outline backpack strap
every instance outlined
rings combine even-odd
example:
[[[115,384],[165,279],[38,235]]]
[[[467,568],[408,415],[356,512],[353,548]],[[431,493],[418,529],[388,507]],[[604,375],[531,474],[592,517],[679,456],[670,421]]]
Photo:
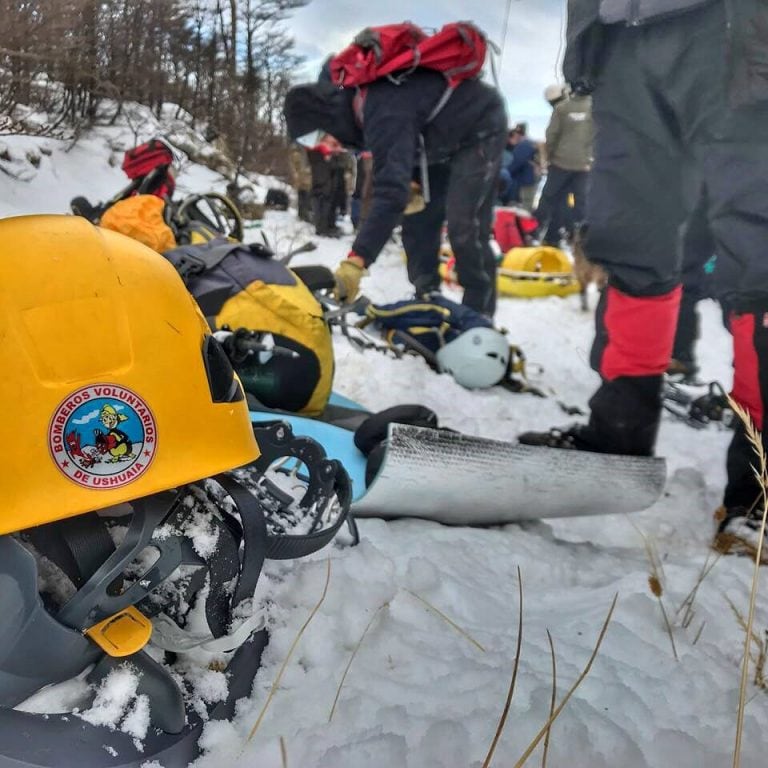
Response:
[[[198,245],[185,245],[166,252],[162,255],[171,262],[183,280],[187,282],[190,278],[206,273],[215,268],[228,256],[235,251],[242,249],[249,250],[252,255],[263,258],[271,258],[272,252],[258,243],[250,244],[229,241],[222,238],[216,238],[206,243]]]

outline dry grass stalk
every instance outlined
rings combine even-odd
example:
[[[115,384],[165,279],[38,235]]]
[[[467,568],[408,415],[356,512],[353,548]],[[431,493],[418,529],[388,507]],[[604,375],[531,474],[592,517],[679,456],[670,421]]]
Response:
[[[550,648],[552,667],[552,690],[549,715],[550,719],[550,723],[547,729],[544,742],[542,758],[542,768],[546,768],[551,730],[551,723],[556,704],[557,681],[556,658],[553,642],[550,631],[547,628],[547,635]]]
[[[514,764],[514,768],[521,768],[536,748],[541,740],[549,730],[552,724],[559,715],[573,694],[588,674],[598,653],[613,614],[618,598],[618,592],[614,597],[607,615],[600,632],[595,646],[585,667],[582,672],[566,694],[561,702],[552,713],[544,725],[525,751],[518,761]]]
[[[482,652],[485,653],[486,649],[466,631],[452,620],[445,614],[425,599],[416,593],[408,589],[403,590],[411,595],[422,603],[431,611],[442,619]]]
[[[691,644],[695,646],[699,640],[701,636],[706,623],[707,622],[702,622],[702,623],[693,640]]]
[[[279,740],[281,757],[281,764],[282,768],[288,768],[287,755],[287,750],[284,737],[281,736]]]
[[[733,761],[733,768],[739,768],[746,693],[755,608],[758,586],[759,571],[768,513],[768,465],[761,435],[746,410],[729,396],[728,400],[734,412],[743,422],[747,436],[758,458],[759,469],[753,467],[762,491],[763,510],[750,593],[749,608],[745,631],[745,643],[742,664],[736,734]]]
[[[753,679],[753,684],[757,687],[762,689],[768,692],[768,681],[766,677],[765,669],[766,659],[768,655],[768,630],[764,630],[765,638],[761,637],[756,631],[752,630],[750,635],[751,639],[750,646],[754,645],[756,651],[753,655],[750,651],[750,659],[754,662],[755,668]],[[738,623],[745,633],[747,632],[747,623],[742,614],[733,602],[726,595],[726,600],[735,616]]]
[[[521,571],[519,565],[517,568],[519,599],[517,643],[513,667],[513,672],[504,707],[492,742],[483,764],[482,768],[488,768],[490,764],[497,745],[504,728],[511,704],[517,677],[521,652],[523,621],[523,593]]]
[[[666,628],[670,641],[673,653],[674,660],[679,661],[678,653],[677,652],[672,629],[661,595],[658,595],[657,597]]]
[[[246,744],[251,741],[258,729],[280,684],[285,669],[305,631],[320,608],[326,597],[330,580],[331,572],[331,561],[328,557],[326,578],[321,597],[302,626],[297,634],[281,667],[274,681],[266,701],[261,711],[246,740]]]
[[[649,588],[652,594],[657,598],[665,625],[670,641],[674,658],[679,661],[672,628],[663,601],[663,586],[664,576],[662,564],[654,544],[636,524],[629,518],[633,526],[643,540],[644,546],[651,571],[648,578]]]
[[[710,554],[709,552],[696,581],[691,590],[679,606],[675,613],[675,618],[682,613],[681,625],[685,630],[689,627],[695,615],[694,604],[700,586],[718,562],[722,555],[721,553],[717,553],[710,563]]]
[[[354,659],[364,639],[373,623],[383,609],[389,606],[389,600],[378,607],[368,622],[352,652],[344,671],[335,695],[329,715],[328,722],[330,723],[335,713],[335,710],[340,697],[341,691],[347,675]]]

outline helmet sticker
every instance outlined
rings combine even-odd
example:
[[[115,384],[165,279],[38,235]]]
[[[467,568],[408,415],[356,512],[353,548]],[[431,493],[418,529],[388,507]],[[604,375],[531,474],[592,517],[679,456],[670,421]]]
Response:
[[[150,465],[156,452],[157,434],[154,416],[145,401],[131,390],[113,384],[97,384],[78,389],[66,398],[55,411],[49,425],[48,442],[51,455],[58,468],[70,479],[81,486],[97,489],[111,489],[127,485],[141,476]]]

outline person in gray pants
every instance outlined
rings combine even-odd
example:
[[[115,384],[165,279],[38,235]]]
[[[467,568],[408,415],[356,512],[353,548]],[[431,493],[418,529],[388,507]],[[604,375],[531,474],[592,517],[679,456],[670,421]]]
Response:
[[[679,230],[697,201],[698,194],[687,195],[686,175],[696,173],[708,191],[707,217],[718,257],[714,285],[716,295],[729,310],[728,324],[734,340],[734,396],[766,436],[768,405],[768,3],[764,0],[569,0],[568,44],[563,71],[568,82],[593,89],[593,116],[596,126],[595,156],[587,205],[587,256],[607,270],[610,282],[600,301],[592,362],[603,382],[591,399],[589,424],[519,436],[522,442],[621,454],[652,455],[660,419],[662,378],[670,360],[681,295],[681,255]],[[727,457],[728,480],[714,546],[722,552],[755,553],[762,509],[760,488],[751,469],[754,456],[741,426],[735,432]]]

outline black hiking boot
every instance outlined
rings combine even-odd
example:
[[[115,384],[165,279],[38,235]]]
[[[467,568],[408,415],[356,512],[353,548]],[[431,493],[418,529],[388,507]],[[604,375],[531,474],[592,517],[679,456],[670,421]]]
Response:
[[[727,508],[722,506],[715,511],[715,519],[720,521],[712,543],[712,548],[721,554],[727,555],[732,554],[749,557],[753,560],[757,560],[761,534],[762,510],[756,509],[750,510],[745,507],[735,507]],[[760,564],[768,566],[768,542],[764,533],[760,557]]]
[[[672,358],[667,369],[667,375],[671,381],[683,383],[692,382],[696,381],[697,376],[699,369],[697,365],[691,361],[686,361]]]
[[[602,452],[595,439],[595,435],[591,432],[588,425],[574,424],[569,427],[561,428],[552,428],[547,431],[532,431],[523,433],[518,436],[518,442],[525,445],[563,449],[572,449],[585,451]]]
[[[637,456],[652,456],[661,415],[661,376],[623,377],[603,382],[590,401],[591,414],[588,425],[576,425],[563,429],[556,428],[543,432],[529,432],[517,437],[522,444],[559,448],[567,448],[602,453]]]

